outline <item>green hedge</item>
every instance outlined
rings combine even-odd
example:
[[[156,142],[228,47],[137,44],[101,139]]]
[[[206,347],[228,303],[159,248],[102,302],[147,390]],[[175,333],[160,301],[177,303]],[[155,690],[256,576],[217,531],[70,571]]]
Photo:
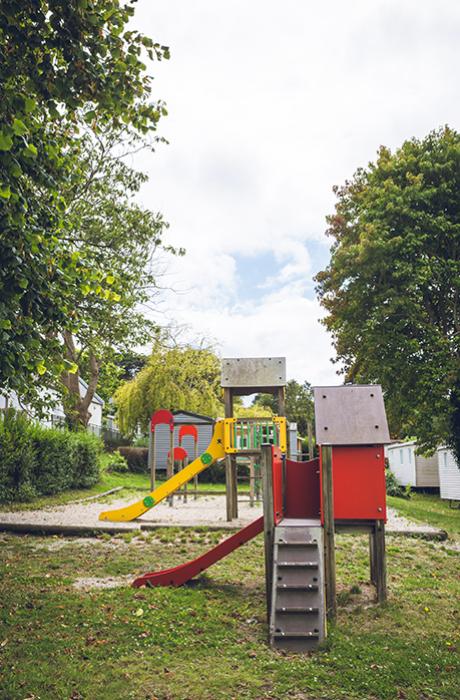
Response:
[[[99,480],[99,454],[102,448],[100,439],[87,433],[73,433],[67,430],[47,428],[30,422],[24,415],[9,409],[0,415],[0,503],[30,500],[37,496],[55,494],[67,489],[89,487]]]
[[[149,473],[148,462],[148,448],[140,447],[120,446],[117,451],[126,459],[129,471],[136,473]]]

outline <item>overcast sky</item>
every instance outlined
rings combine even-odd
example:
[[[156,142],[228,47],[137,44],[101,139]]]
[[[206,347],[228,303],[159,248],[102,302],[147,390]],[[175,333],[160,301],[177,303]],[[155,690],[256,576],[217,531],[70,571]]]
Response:
[[[133,164],[149,173],[151,179],[142,192],[143,203],[162,212],[170,224],[168,240],[187,249],[185,258],[170,261],[166,282],[177,291],[164,297],[161,319],[189,325],[188,337],[202,336],[214,341],[223,356],[286,355],[288,376],[315,384],[340,382],[330,358],[334,355],[330,339],[319,322],[321,310],[315,298],[313,276],[328,263],[330,243],[325,235],[325,216],[334,210],[333,184],[342,184],[356,169],[374,159],[380,143],[394,148],[412,136],[423,137],[428,131],[446,124],[459,129],[458,75],[459,71],[460,5],[456,0],[335,0],[327,2],[252,0],[139,0],[134,25],[171,50],[171,60],[154,66],[154,97],[166,100],[170,115],[161,122],[160,133],[170,141],[154,154],[137,156]]]

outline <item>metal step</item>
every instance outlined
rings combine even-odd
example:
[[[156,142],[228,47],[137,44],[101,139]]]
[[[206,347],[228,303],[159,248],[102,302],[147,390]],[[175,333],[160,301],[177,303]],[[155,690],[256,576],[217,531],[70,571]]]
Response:
[[[274,638],[284,638],[288,637],[293,638],[319,638],[319,632],[294,632],[274,631]]]
[[[314,584],[295,584],[281,583],[277,583],[277,589],[290,590],[299,590],[314,591],[318,591],[318,585]]]
[[[314,650],[325,637],[325,617],[323,573],[323,545],[322,530],[319,521],[300,521],[298,526],[294,520],[290,520],[288,526],[283,526],[283,521],[275,528],[274,547],[274,562],[270,633],[270,640],[273,647],[298,652],[308,652]]]
[[[304,613],[302,614],[317,613],[320,609],[316,607],[296,606],[292,607],[276,607],[275,610],[276,613]]]
[[[292,561],[280,562],[278,560],[277,564],[278,568],[283,567],[299,567],[314,568],[318,568],[318,566],[317,562],[306,561],[304,562],[296,562]]]

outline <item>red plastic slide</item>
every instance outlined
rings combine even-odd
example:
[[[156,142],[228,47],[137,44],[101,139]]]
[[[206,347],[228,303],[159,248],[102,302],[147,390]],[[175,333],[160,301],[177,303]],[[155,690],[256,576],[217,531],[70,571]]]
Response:
[[[163,571],[147,573],[134,580],[132,586],[137,588],[143,586],[180,586],[232,552],[239,547],[252,539],[263,531],[263,516],[262,516],[196,559],[172,568]]]

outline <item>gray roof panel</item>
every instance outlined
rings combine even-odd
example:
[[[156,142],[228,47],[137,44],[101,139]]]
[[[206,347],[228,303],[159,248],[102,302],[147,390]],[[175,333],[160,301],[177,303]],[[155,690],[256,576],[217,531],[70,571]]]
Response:
[[[317,444],[350,445],[384,444],[391,443],[387,421],[381,385],[344,385],[342,386],[332,386],[314,387],[316,438]]]

